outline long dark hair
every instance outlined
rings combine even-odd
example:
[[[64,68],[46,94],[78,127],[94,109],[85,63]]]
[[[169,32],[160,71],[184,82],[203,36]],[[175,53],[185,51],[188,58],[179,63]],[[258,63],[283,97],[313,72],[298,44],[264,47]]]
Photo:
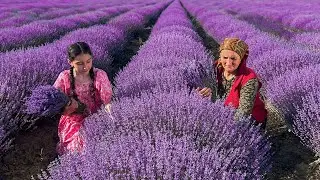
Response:
[[[73,44],[71,44],[68,48],[68,57],[71,62],[79,55],[84,54],[88,54],[92,56],[92,52],[88,44],[84,42],[77,42]],[[71,87],[71,95],[75,100],[79,101],[77,94],[75,92],[75,80],[73,71],[73,67],[71,67],[70,69],[70,73],[71,81],[70,79]],[[90,85],[90,93],[94,101],[95,99],[95,90],[94,85],[95,75],[93,69],[93,65],[89,72],[89,75],[92,81]]]

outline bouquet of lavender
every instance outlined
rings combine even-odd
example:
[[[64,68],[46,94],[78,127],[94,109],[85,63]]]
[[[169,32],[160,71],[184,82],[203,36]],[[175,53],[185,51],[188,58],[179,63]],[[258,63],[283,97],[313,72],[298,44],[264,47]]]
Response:
[[[45,117],[51,117],[58,114],[59,113],[61,113],[62,109],[67,105],[69,101],[69,97],[59,90],[54,87],[50,85],[45,85],[43,86],[39,86],[35,88],[32,92],[31,96],[26,99],[26,113],[30,114],[34,114]]]
[[[204,67],[204,65],[198,62],[191,62],[184,68],[183,72],[184,78],[186,82],[188,87],[193,88],[198,88],[196,87],[202,88],[206,87],[211,88],[213,96],[212,99],[216,99],[215,95],[216,93],[217,84],[215,76],[216,76],[215,72],[213,70],[212,66],[208,63]]]
[[[188,65],[184,68],[183,75],[184,73],[184,78],[186,81],[188,86],[192,88],[194,88],[201,87],[199,88],[207,87],[212,83],[214,83],[214,79],[213,77],[212,70],[210,70],[211,66],[206,68],[201,63],[197,62],[191,62],[187,64]]]

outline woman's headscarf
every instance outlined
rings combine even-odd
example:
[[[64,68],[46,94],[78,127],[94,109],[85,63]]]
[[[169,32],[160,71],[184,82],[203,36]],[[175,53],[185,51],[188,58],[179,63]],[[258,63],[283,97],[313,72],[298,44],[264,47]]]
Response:
[[[248,56],[249,51],[248,50],[248,45],[243,41],[238,38],[225,38],[223,42],[222,42],[220,46],[219,51],[220,53],[223,50],[230,50],[236,52],[240,57],[242,61],[243,59],[243,58]]]

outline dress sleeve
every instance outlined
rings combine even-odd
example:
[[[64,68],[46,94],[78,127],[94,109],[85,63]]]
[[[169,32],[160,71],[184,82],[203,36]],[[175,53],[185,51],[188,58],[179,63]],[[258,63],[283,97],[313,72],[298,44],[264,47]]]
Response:
[[[103,104],[107,104],[111,102],[112,92],[112,88],[111,84],[109,80],[106,72],[102,70],[98,70],[97,72],[96,79],[96,87],[100,94],[100,97],[103,103]]]
[[[60,90],[66,94],[65,80],[66,82],[65,72],[61,72],[53,85],[54,87]]]
[[[254,104],[254,103],[256,96],[258,90],[259,84],[258,80],[256,79],[257,78],[249,80],[241,89],[240,92],[240,97],[239,106],[236,112],[235,117],[237,119],[238,119],[242,116],[248,117],[251,113],[252,115],[252,111]]]

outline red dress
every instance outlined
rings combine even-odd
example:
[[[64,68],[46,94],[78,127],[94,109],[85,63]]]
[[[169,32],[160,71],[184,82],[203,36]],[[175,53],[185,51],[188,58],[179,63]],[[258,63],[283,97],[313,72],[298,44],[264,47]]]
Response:
[[[110,103],[112,94],[112,87],[107,75],[104,71],[94,67],[95,78],[94,82],[95,92],[95,98],[92,97],[90,90],[90,82],[86,83],[79,83],[75,82],[75,92],[77,95],[79,100],[87,106],[86,111],[90,113],[86,114],[80,114],[62,115],[59,122],[58,129],[58,134],[60,141],[57,146],[57,150],[59,154],[62,154],[69,151],[74,152],[79,152],[83,149],[84,145],[83,138],[79,131],[82,125],[85,118],[89,115],[96,112],[102,105]],[[66,70],[61,72],[58,77],[53,86],[59,89],[70,97],[71,95],[70,70]]]

